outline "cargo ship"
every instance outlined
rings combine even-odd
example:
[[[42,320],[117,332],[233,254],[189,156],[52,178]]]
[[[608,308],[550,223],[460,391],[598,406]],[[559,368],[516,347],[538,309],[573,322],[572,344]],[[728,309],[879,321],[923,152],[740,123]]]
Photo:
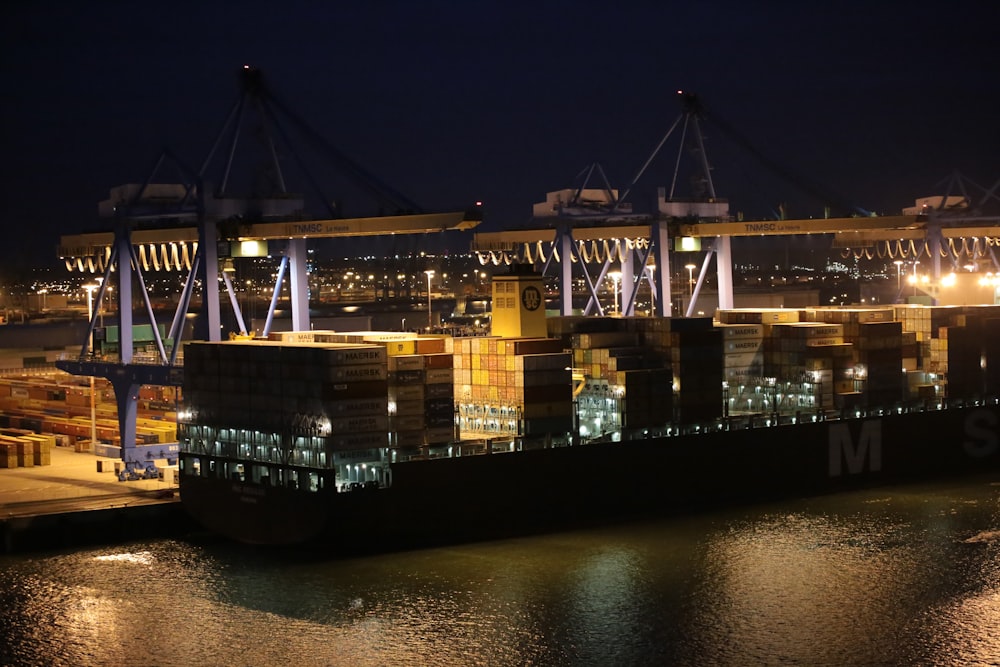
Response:
[[[538,275],[513,274],[494,278],[493,337],[458,338],[390,332],[284,332],[269,339],[186,344],[182,409],[178,414],[180,498],[185,507],[209,530],[241,542],[272,545],[317,544],[335,552],[371,551],[516,535],[664,512],[678,512],[1000,468],[1000,308],[907,306],[718,311],[714,318],[598,317],[544,317]]]

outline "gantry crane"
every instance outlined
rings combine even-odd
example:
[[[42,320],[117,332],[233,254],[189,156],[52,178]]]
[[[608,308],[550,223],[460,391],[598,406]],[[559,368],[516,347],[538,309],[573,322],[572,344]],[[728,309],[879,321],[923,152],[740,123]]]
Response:
[[[831,234],[836,247],[869,249],[875,244],[908,243],[910,247],[883,250],[890,255],[927,253],[935,280],[941,275],[940,260],[951,252],[953,258],[972,242],[974,248],[981,248],[1000,271],[993,249],[1000,238],[1000,216],[983,213],[986,202],[996,202],[999,182],[976,199],[958,176],[948,184],[944,195],[918,201],[918,206],[899,215],[878,216],[813,183],[809,183],[767,158],[723,121],[713,116],[711,120],[738,144],[751,151],[766,167],[851,216],[814,219],[733,221],[726,200],[717,196],[699,122],[709,114],[695,95],[678,90],[682,111],[621,196],[605,182],[603,189],[584,190],[585,186],[549,195],[546,202],[535,206],[535,218],[539,226],[509,231],[476,233],[473,244],[483,263],[540,262],[546,274],[559,262],[560,312],[572,314],[573,264],[578,265],[590,296],[584,314],[604,314],[595,287],[611,274],[616,262],[620,265],[621,312],[632,316],[639,282],[648,282],[653,299],[653,312],[661,316],[671,314],[670,249],[686,251],[707,250],[684,315],[691,315],[715,257],[720,309],[734,307],[732,237]],[[626,199],[670,137],[680,127],[682,136],[670,189],[659,188],[656,211],[648,215],[634,214]],[[695,191],[692,197],[681,198],[675,193],[684,146],[696,157]],[[592,277],[587,265],[600,265],[597,275]]]
[[[201,166],[193,171],[166,150],[142,184],[117,187],[99,209],[113,220],[114,231],[62,237],[59,252],[69,269],[103,273],[86,338],[76,359],[59,360],[56,366],[72,374],[103,377],[111,381],[116,397],[123,459],[127,474],[149,466],[154,458],[176,458],[176,452],[161,445],[136,445],[137,395],[142,384],[179,386],[184,378],[179,355],[187,312],[197,285],[201,287],[201,325],[194,338],[212,341],[221,340],[219,285],[221,276],[243,334],[247,330],[227,271],[220,271],[220,261],[231,261],[231,257],[274,254],[266,244],[280,243],[280,263],[264,334],[269,331],[285,277],[289,276],[293,330],[309,330],[306,243],[309,239],[420,233],[472,229],[482,220],[479,208],[441,213],[428,212],[387,186],[333,147],[276,98],[255,68],[243,67],[241,94]],[[289,142],[280,119],[287,119],[394,214],[361,218],[339,218],[330,198],[319,192],[319,183],[306,172],[306,179],[327,207],[328,218],[317,220],[306,217],[303,196],[288,192],[275,134],[305,172],[304,163]],[[271,190],[249,196],[233,193],[233,170],[242,127],[248,113],[255,111],[269,132],[263,138]],[[151,265],[187,270],[183,289],[167,337],[160,336],[143,274]],[[113,281],[119,304],[114,317],[119,333],[119,356],[116,360],[97,359],[89,348],[101,308]],[[135,285],[149,319],[157,352],[151,357],[134,358],[132,305]],[[217,190],[207,184],[207,169],[225,142],[224,164]],[[185,176],[181,183],[157,182],[159,169],[170,162]]]

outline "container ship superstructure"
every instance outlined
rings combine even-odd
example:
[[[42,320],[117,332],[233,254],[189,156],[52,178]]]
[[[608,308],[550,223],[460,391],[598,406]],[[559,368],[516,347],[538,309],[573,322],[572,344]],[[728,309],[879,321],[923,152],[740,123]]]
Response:
[[[181,501],[208,529],[243,542],[262,544],[318,543],[335,550],[383,549],[517,534],[649,512],[671,512],[989,469],[1000,463],[1000,307],[887,306],[883,307],[725,310],[712,317],[545,317],[541,275],[515,271],[493,279],[493,336],[461,338],[410,333],[309,331],[272,334],[268,339],[186,344],[182,410],[178,414]]]

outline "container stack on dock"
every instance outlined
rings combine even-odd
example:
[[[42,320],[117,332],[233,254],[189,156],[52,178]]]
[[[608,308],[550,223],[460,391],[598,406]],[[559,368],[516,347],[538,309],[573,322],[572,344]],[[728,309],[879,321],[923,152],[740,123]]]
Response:
[[[88,379],[64,376],[38,377],[0,377],[0,427],[20,428],[34,433],[55,436],[57,446],[73,447],[76,451],[117,456],[120,443],[117,406],[110,384],[105,379],[96,379],[94,385],[94,420],[91,419],[91,391]],[[148,387],[144,385],[140,389],[140,398],[137,405],[137,442],[141,444],[176,442],[176,389],[172,387]],[[92,425],[98,442],[90,442]],[[106,447],[115,448],[113,455],[103,452]]]
[[[563,342],[556,338],[511,338],[478,337],[456,339],[454,351],[455,390],[460,436],[465,439],[519,437],[533,438],[569,432],[573,430],[572,355],[563,351]]]
[[[16,444],[0,439],[0,468],[14,468],[18,467]]]
[[[12,428],[1,428],[0,433],[0,468],[46,466],[51,464],[51,451],[55,444],[55,436],[35,433],[29,430]]]

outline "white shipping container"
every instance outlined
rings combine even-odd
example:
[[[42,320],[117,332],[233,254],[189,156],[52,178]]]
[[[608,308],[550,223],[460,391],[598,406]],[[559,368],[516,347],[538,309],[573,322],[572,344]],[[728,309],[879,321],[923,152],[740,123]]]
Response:
[[[763,338],[763,326],[760,324],[720,324],[716,326],[722,331],[724,340],[759,339]]]
[[[361,381],[377,381],[386,380],[388,376],[387,366],[383,364],[351,364],[353,365],[333,366],[327,366],[327,379],[338,381],[348,381],[352,380]]]
[[[762,351],[763,342],[762,338],[752,339],[748,338],[732,340],[727,338],[724,342],[723,350],[727,354],[749,353],[754,354]]]

